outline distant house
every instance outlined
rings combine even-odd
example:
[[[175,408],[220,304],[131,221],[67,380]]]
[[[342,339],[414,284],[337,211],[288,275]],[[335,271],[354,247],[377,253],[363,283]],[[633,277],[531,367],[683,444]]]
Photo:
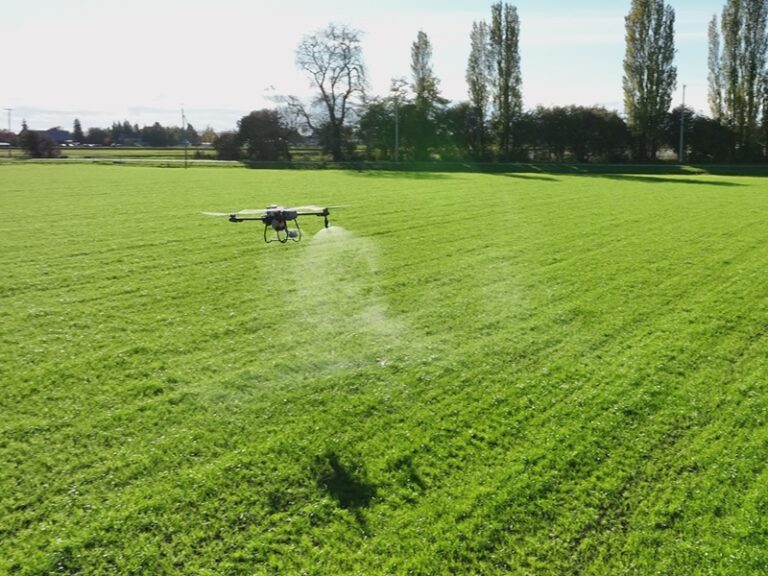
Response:
[[[67,143],[71,143],[73,140],[73,135],[71,132],[64,130],[59,127],[55,127],[44,131],[39,132],[46,135],[50,138],[58,145],[63,145]]]

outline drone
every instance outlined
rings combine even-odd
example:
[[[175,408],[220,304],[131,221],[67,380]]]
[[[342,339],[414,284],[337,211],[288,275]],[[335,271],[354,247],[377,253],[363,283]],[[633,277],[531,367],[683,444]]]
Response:
[[[265,209],[246,209],[233,213],[203,212],[204,215],[213,216],[226,216],[230,222],[237,223],[248,221],[261,221],[264,225],[264,241],[268,243],[277,242],[284,244],[289,241],[299,242],[302,237],[302,232],[298,222],[298,216],[314,216],[323,217],[325,229],[329,226],[328,217],[330,213],[329,207],[320,207],[312,205],[288,208],[272,204]],[[269,233],[271,229],[273,233]]]

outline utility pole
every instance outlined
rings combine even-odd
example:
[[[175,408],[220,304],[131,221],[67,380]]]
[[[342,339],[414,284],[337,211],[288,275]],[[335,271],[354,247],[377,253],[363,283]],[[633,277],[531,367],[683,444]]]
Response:
[[[399,162],[399,106],[397,100],[395,102],[395,139],[394,158],[395,162]]]
[[[5,108],[3,109],[7,111],[8,119],[8,133],[10,139],[12,137],[11,126],[11,113],[13,109],[11,108]],[[12,156],[12,148],[10,140],[9,142],[8,153],[8,157],[11,158]]]
[[[682,101],[680,123],[679,148],[679,163],[683,165],[684,159],[684,134],[685,112],[685,100],[686,86],[687,85],[683,84],[682,97]]]
[[[394,106],[395,120],[395,135],[394,158],[394,162],[399,162],[399,106],[400,102],[406,82],[404,78],[392,78],[390,91],[391,93]]]
[[[186,119],[184,109],[182,104],[181,112],[182,116],[182,133],[184,140],[184,152],[185,150],[184,159],[185,160],[184,164],[185,170],[188,166],[188,141],[187,134]]]

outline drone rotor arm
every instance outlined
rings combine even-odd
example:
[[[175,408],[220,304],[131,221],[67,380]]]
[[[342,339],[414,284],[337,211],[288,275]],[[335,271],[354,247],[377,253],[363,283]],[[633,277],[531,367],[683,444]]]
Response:
[[[239,222],[248,221],[258,221],[265,222],[268,218],[267,216],[255,217],[245,217],[237,216],[237,214],[230,215],[230,220]]]
[[[291,208],[286,208],[276,205],[272,205],[264,209],[245,209],[235,212],[201,212],[206,216],[228,217],[229,222],[237,223],[249,221],[258,221],[264,224],[264,242],[269,243],[274,242],[285,243],[289,240],[299,242],[303,235],[298,220],[298,216],[315,216],[324,218],[324,227],[329,228],[329,221],[330,209],[343,206],[332,206],[322,207],[314,205],[309,205]],[[268,228],[274,229],[274,234],[269,234]],[[293,220],[293,226],[288,225]]]

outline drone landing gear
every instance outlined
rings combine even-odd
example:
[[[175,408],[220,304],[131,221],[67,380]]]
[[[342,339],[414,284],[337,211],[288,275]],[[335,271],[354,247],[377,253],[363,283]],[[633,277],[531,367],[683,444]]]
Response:
[[[289,241],[299,242],[302,237],[302,233],[298,221],[293,219],[294,227],[289,226],[288,221],[274,221],[270,223],[265,223],[264,232],[264,242],[269,243],[278,242],[283,244]],[[274,234],[269,235],[269,229],[274,230]]]

